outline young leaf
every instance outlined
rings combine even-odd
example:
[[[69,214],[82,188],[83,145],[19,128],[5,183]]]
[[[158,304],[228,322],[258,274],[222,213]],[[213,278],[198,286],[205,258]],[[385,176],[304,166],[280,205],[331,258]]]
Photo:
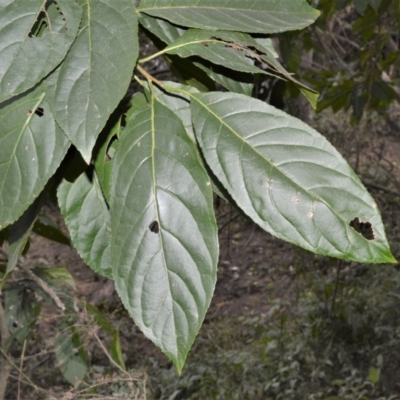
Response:
[[[240,31],[252,33],[274,33],[292,30],[301,29],[313,23],[315,19],[319,16],[319,12],[309,6],[306,0],[284,0],[276,1],[254,0],[234,0],[219,2],[212,0],[201,0],[194,2],[190,0],[176,0],[172,2],[167,2],[163,0],[141,0],[138,11],[167,20],[178,25],[209,30],[223,30]]]
[[[317,132],[299,120],[258,100],[237,94],[217,93],[199,94],[192,94],[192,113],[195,132],[208,165],[244,212],[264,229],[278,237],[317,253],[362,262],[396,262],[389,249],[381,219],[376,204],[355,174],[338,152]]]
[[[72,243],[82,258],[94,271],[107,277],[112,278],[112,271],[110,259],[110,216],[99,182],[94,171],[91,180],[84,172],[73,184],[64,180],[59,187],[57,194],[61,211],[71,236]]]
[[[81,153],[86,163],[90,162],[92,149],[99,134],[111,113],[116,107],[127,90],[131,80],[132,73],[138,54],[138,44],[137,21],[133,2],[122,0],[104,0],[84,3],[83,19],[80,31],[66,58],[58,70],[47,81],[47,91],[55,118],[66,134]]]
[[[64,0],[58,0],[56,4],[51,4],[45,14],[47,18],[42,21],[42,25],[46,28],[37,35],[32,31],[39,21],[44,8],[44,0],[14,0],[0,10],[0,103],[7,99],[23,92],[32,87],[54,69],[65,57],[78,32],[82,10],[74,1]]]
[[[177,370],[181,371],[187,354],[202,323],[215,287],[218,253],[217,228],[213,211],[211,186],[206,173],[197,158],[195,146],[188,136],[179,117],[152,96],[150,104],[136,111],[127,122],[113,164],[113,181],[111,195],[111,214],[112,234],[111,257],[116,288],[125,306],[139,327],[175,363]]]
[[[3,107],[0,107],[0,213],[0,229],[17,220],[40,193],[49,179],[54,173],[60,164],[66,153],[70,143],[54,120],[41,86],[39,88],[25,96],[12,102],[3,103]]]

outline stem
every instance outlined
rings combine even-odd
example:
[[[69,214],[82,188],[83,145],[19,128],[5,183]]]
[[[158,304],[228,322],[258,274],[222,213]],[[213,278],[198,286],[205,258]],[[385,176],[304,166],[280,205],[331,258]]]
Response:
[[[163,50],[162,50],[149,56],[139,60],[138,61],[139,64],[142,64],[151,60],[159,56],[164,54],[165,53],[165,49]]]
[[[111,363],[117,368],[124,374],[129,377],[130,377],[129,373],[125,370],[117,363],[114,360],[109,353],[101,340],[94,329],[92,327],[91,329],[91,333],[94,337],[98,343],[104,353]]]
[[[148,81],[156,83],[159,86],[163,88],[164,86],[164,84],[160,81],[155,78],[147,72],[144,68],[139,65],[137,67],[138,70]]]

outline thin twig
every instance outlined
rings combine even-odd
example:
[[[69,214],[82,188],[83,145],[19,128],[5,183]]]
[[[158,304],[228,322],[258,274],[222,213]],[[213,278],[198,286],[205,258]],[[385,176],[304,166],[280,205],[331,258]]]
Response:
[[[22,267],[22,268],[37,285],[46,293],[51,297],[59,308],[64,312],[66,308],[64,304],[54,290],[48,286],[46,282],[45,282],[36,275],[27,267]]]
[[[156,83],[158,86],[163,87],[164,85],[163,83],[155,78],[147,72],[144,68],[139,65],[137,65],[137,70],[149,81]]]
[[[19,368],[8,355],[4,352],[2,348],[0,348],[0,352],[7,361],[9,365],[15,369],[20,372],[20,374],[25,381],[27,381],[23,383],[30,385],[37,391],[45,394],[49,393],[44,389],[40,387],[33,383],[27,375],[22,372],[24,371],[20,371]],[[12,377],[15,379],[19,380],[20,379]]]
[[[24,357],[26,348],[26,344],[27,342],[25,339],[24,341],[21,356],[19,370],[19,379],[17,387],[17,399],[20,400],[21,386],[21,381],[22,379],[21,372],[23,369]]]
[[[117,368],[124,374],[129,377],[130,377],[129,373],[125,370],[117,363],[115,361],[111,356],[104,345],[94,329],[92,328],[91,327],[91,332],[93,336],[94,336],[104,353],[112,364]]]

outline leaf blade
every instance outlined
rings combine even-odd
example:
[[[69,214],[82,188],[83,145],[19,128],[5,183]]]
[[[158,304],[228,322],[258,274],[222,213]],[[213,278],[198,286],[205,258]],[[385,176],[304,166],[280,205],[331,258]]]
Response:
[[[113,184],[111,194],[111,217],[113,237],[111,251],[113,265],[118,267],[113,271],[116,288],[125,306],[139,327],[175,364],[179,372],[182,368],[187,354],[199,329],[211,299],[215,284],[218,247],[216,223],[212,210],[212,194],[206,173],[198,162],[194,145],[188,137],[180,120],[175,114],[152,97],[151,104],[135,112],[132,119],[127,122],[113,165]]]
[[[3,105],[0,109],[0,124],[2,128],[0,132],[0,183],[0,230],[15,221],[16,221],[40,193],[49,179],[59,166],[69,147],[70,143],[68,139],[57,125],[52,115],[42,87],[40,87],[23,97]]]
[[[0,13],[0,34],[2,38],[0,48],[0,103],[31,88],[49,73],[63,60],[74,40],[78,31],[81,18],[81,8],[73,2],[64,0],[58,2],[59,10],[56,10],[56,4],[51,5],[46,15],[54,17],[47,22],[48,28],[39,38],[30,32],[44,7],[42,0],[27,1],[23,0],[15,0],[4,7]]]
[[[176,0],[172,3],[164,0],[142,0],[138,8],[140,12],[165,19],[178,25],[209,30],[225,30],[240,31],[252,33],[275,33],[290,30],[301,29],[311,24],[318,17],[319,12],[308,5],[306,1],[282,0],[278,2],[267,2],[263,0],[233,0],[219,4],[212,0],[199,0],[194,5],[192,0]]]
[[[94,171],[91,181],[86,174],[80,175],[73,184],[64,180],[58,188],[57,195],[61,211],[71,236],[72,243],[84,261],[96,272],[111,279],[112,277],[112,271],[110,259],[110,242],[111,238],[110,225],[110,218],[109,211],[102,193],[98,179]]]
[[[264,229],[276,236],[317,253],[363,262],[396,262],[389,250],[382,222],[375,203],[355,174],[336,150],[318,133],[302,122],[258,100],[235,94],[210,93],[206,94],[192,94],[192,114],[195,131],[207,163],[243,211]],[[349,225],[357,215],[363,221],[370,221],[377,239],[368,240]]]
[[[133,3],[121,0],[102,0],[94,2],[87,2],[84,7],[82,26],[75,41],[62,65],[47,81],[47,92],[51,102],[54,115],[57,121],[66,134],[82,154],[85,161],[89,164],[93,147],[97,137],[104,126],[110,115],[126,92],[130,83],[132,73],[138,54],[138,44],[137,21]]]

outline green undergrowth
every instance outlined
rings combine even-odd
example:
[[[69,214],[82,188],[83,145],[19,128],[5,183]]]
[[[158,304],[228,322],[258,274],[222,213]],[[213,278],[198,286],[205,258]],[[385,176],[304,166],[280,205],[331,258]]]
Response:
[[[150,399],[240,399],[265,400],[272,399],[379,400],[400,399],[400,387],[398,383],[398,372],[400,368],[400,275],[394,267],[352,265],[341,265],[338,276],[336,268],[318,268],[308,271],[298,271],[297,295],[289,299],[272,301],[270,311],[265,315],[254,317],[222,318],[204,326],[181,376],[177,377],[174,368],[162,369],[154,360],[153,371],[148,373],[152,378]]]

